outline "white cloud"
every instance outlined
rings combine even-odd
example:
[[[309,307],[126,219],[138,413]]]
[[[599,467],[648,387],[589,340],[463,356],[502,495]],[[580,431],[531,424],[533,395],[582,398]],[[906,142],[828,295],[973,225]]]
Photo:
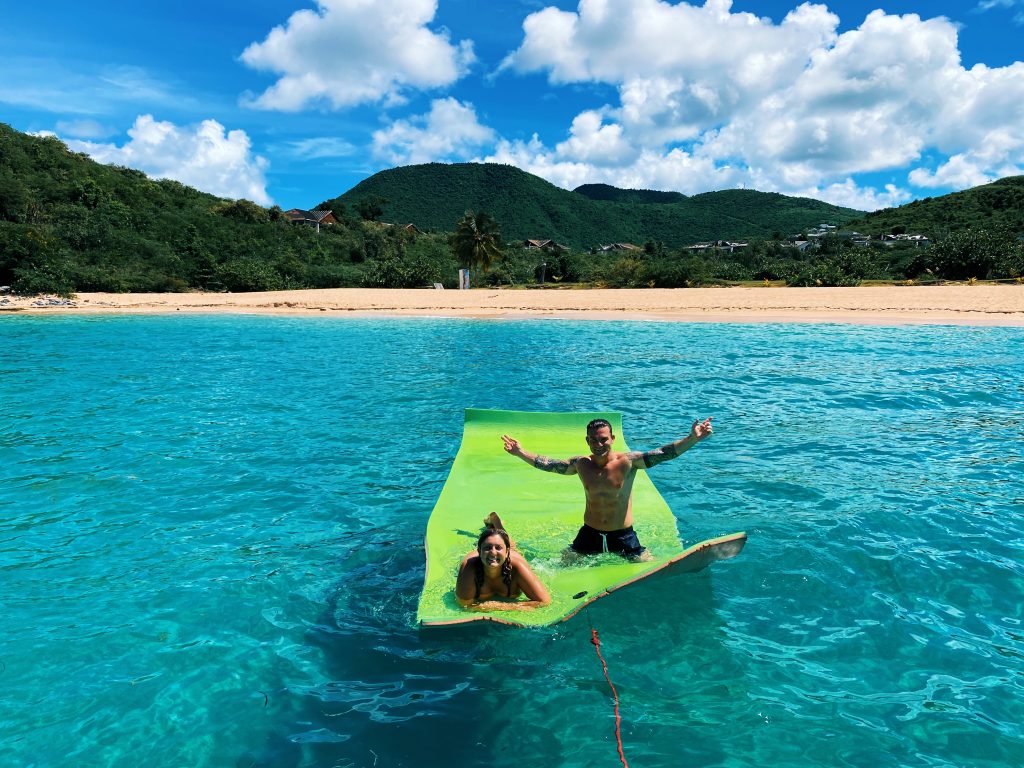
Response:
[[[95,139],[106,138],[117,132],[113,130],[93,119],[78,119],[76,120],[64,120],[56,122],[56,129],[57,133],[68,136],[84,139]]]
[[[484,162],[511,164],[542,177],[563,188],[570,189],[585,183],[605,183],[624,188],[648,188],[678,191],[689,194],[742,185],[749,177],[744,173],[728,166],[717,166],[712,159],[677,148],[665,152],[646,150],[638,152],[628,164],[598,164],[575,159],[564,152],[561,145],[553,150],[547,148],[535,134],[529,142],[502,140]]]
[[[4,59],[0,81],[0,102],[63,115],[100,115],[118,113],[127,106],[137,109],[139,105],[180,108],[197,108],[195,92],[188,92],[178,83],[164,82],[140,67],[110,64],[101,66],[86,64],[73,67],[49,58],[13,57]]]
[[[843,181],[830,184],[820,188],[816,187],[803,190],[792,190],[790,194],[822,200],[836,205],[861,210],[874,210],[902,205],[911,199],[910,193],[891,184],[886,184],[883,191],[862,187],[848,177]]]
[[[339,109],[363,103],[402,103],[405,91],[437,88],[450,85],[462,76],[473,59],[472,45],[467,40],[453,46],[445,32],[435,32],[427,27],[436,14],[437,0],[317,0],[318,10],[297,10],[284,25],[273,28],[264,41],[250,44],[241,55],[242,61],[251,67],[281,75],[277,82],[249,103],[254,108],[296,111],[312,104]]]
[[[395,164],[412,164],[443,160],[466,159],[477,148],[494,140],[494,130],[479,123],[476,113],[472,105],[462,103],[453,98],[433,100],[430,113],[397,121],[373,134],[373,152],[375,156]]]
[[[165,121],[157,121],[150,115],[140,115],[128,133],[130,140],[121,146],[73,140],[65,142],[70,149],[87,154],[99,162],[122,165],[138,169],[153,177],[172,179],[218,196],[230,198],[245,198],[264,205],[272,203],[266,191],[265,171],[268,163],[264,158],[252,154],[250,141],[246,133],[240,130],[225,131],[225,127],[213,120],[206,120],[196,126],[180,127]]]
[[[637,152],[623,137],[623,126],[614,123],[606,124],[598,111],[585,111],[575,118],[570,128],[570,138],[556,147],[557,154],[570,160],[608,164],[618,164],[636,157]]]
[[[576,13],[547,8],[526,18],[523,44],[507,58],[502,66],[524,72],[547,71],[550,83],[599,82],[620,87],[624,121],[632,126],[659,129],[681,125],[683,134],[719,125],[737,111],[756,102],[764,94],[788,85],[803,69],[814,51],[834,40],[839,19],[823,6],[803,4],[777,25],[748,13],[730,13],[731,0],[710,0],[702,6],[656,0],[581,0]]]
[[[618,88],[619,104],[581,111],[568,131],[568,138],[551,149],[541,141],[501,143],[489,159],[512,162],[566,187],[590,180],[687,192],[741,185],[789,194],[805,194],[852,207],[870,208],[901,203],[911,197],[907,189],[862,187],[853,179],[858,174],[905,169],[909,185],[962,187],[1018,171],[1024,164],[1024,62],[993,69],[980,64],[968,70],[961,64],[957,25],[943,17],[930,19],[872,11],[859,26],[839,34],[839,19],[823,5],[803,3],[778,23],[747,13],[732,13],[732,0],[707,0],[703,5],[659,0],[580,0],[576,12],[548,7],[526,18],[522,45],[504,60],[503,71],[544,72],[553,85],[598,81]],[[923,167],[924,158],[939,154],[948,159],[932,172]]]
[[[1009,8],[1016,4],[1016,0],[980,0],[977,6],[977,10],[982,11],[986,11],[996,7]]]
[[[335,158],[351,156],[357,151],[354,145],[342,139],[335,137],[312,137],[310,138],[288,142],[285,147],[288,154],[306,160]]]

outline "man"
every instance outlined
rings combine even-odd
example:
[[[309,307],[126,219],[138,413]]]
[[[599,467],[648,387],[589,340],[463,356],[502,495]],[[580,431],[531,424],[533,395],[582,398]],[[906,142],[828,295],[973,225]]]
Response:
[[[525,451],[517,440],[507,435],[502,436],[505,450],[539,469],[564,475],[579,475],[584,488],[586,499],[584,524],[569,549],[564,552],[568,562],[580,555],[615,552],[632,561],[648,561],[654,558],[640,543],[632,527],[632,488],[637,469],[648,469],[660,463],[677,457],[712,434],[711,418],[694,421],[689,436],[648,452],[617,453],[611,449],[615,438],[609,421],[596,419],[587,424],[586,441],[591,452],[590,456],[578,456],[565,460],[556,460]]]

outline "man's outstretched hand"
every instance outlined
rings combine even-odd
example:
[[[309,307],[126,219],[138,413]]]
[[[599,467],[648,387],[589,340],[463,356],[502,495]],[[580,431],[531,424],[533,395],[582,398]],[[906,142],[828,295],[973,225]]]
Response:
[[[514,455],[519,455],[521,452],[521,448],[519,441],[507,435],[502,435],[501,437],[504,449],[507,453]]]
[[[702,421],[699,419],[695,420],[691,428],[690,437],[697,441],[705,439],[713,434],[713,431],[710,417]]]

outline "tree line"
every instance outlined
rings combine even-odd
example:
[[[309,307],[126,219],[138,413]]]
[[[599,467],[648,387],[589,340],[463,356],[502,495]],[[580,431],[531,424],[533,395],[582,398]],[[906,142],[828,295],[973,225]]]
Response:
[[[459,266],[473,267],[475,285],[523,285],[547,282],[616,287],[683,287],[767,280],[794,285],[853,285],[863,280],[1020,279],[1024,273],[1024,247],[1015,229],[977,226],[948,233],[929,248],[916,248],[906,243],[865,248],[833,234],[823,238],[813,252],[801,252],[778,236],[753,241],[744,249],[695,252],[649,240],[634,250],[595,252],[552,245],[546,249],[527,249],[523,240],[504,241],[496,220],[487,211],[470,211],[448,225],[449,231],[413,232],[381,222],[387,200],[369,195],[348,207],[337,198],[320,205],[333,211],[338,223],[316,229],[291,222],[279,207],[265,208],[245,200],[226,201],[169,180],[154,180],[133,169],[102,165],[71,151],[57,139],[25,136],[0,123],[0,284],[21,293],[213,291],[260,291],[304,288],[457,286]]]

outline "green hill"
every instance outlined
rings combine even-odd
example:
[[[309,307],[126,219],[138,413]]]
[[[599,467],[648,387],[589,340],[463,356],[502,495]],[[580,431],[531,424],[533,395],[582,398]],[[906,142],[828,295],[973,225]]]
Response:
[[[507,246],[490,271],[477,270],[478,280],[490,285],[521,285],[542,280],[615,286],[688,286],[747,280],[782,280],[792,285],[854,284],[861,279],[1021,277],[1024,273],[1024,245],[1015,238],[1024,228],[1024,177],[1009,178],[980,188],[867,215],[812,200],[746,190],[730,190],[690,196],[589,184],[572,193],[508,165],[415,165],[378,173],[329,203],[339,220],[318,230],[292,222],[278,207],[267,209],[245,200],[224,200],[173,181],[154,180],[133,169],[99,164],[54,139],[29,136],[0,123],[0,284],[23,293],[98,291],[267,290],[356,286],[423,287],[439,282],[454,287],[459,267],[447,236],[467,209],[489,213],[500,223]],[[805,253],[770,238],[803,230],[824,222],[881,234],[899,228],[940,237],[930,248],[856,248],[848,238],[825,238],[815,252]],[[698,241],[752,238],[749,247],[693,253],[683,247]],[[547,237],[577,249],[536,254],[515,241]],[[645,244],[641,251],[588,253],[592,246],[615,242]],[[396,223],[413,223],[427,234],[356,217],[354,212]]]
[[[649,190],[621,189],[607,184],[586,184],[575,188],[573,191],[594,200],[634,203],[673,203],[680,202],[686,199],[686,195],[678,192],[669,192]]]
[[[252,290],[361,284],[365,274],[365,233],[359,221],[332,228],[329,236],[318,237],[311,228],[291,225],[279,208],[266,209],[248,201],[227,201],[170,180],[154,180],[134,169],[99,164],[82,154],[71,152],[59,139],[28,136],[0,123],[0,285],[12,285],[21,292],[126,291],[170,291],[200,288]]]
[[[326,205],[354,210],[360,201],[383,197],[383,221],[415,224],[423,230],[448,231],[467,210],[485,211],[499,222],[505,240],[550,239],[584,250],[603,243],[660,241],[670,248],[705,240],[771,237],[775,232],[785,235],[826,222],[842,225],[864,213],[813,200],[747,190],[731,190],[691,196],[644,190],[621,190],[605,185],[587,185],[572,193],[512,166],[493,164],[431,164],[397,167],[377,173]]]
[[[952,232],[968,229],[1006,229],[1015,233],[1024,233],[1024,176],[1015,176],[970,189],[938,197],[918,200],[896,208],[884,209],[867,214],[864,218],[848,223],[851,228],[873,235],[900,233],[924,234],[934,238],[941,238]]]

